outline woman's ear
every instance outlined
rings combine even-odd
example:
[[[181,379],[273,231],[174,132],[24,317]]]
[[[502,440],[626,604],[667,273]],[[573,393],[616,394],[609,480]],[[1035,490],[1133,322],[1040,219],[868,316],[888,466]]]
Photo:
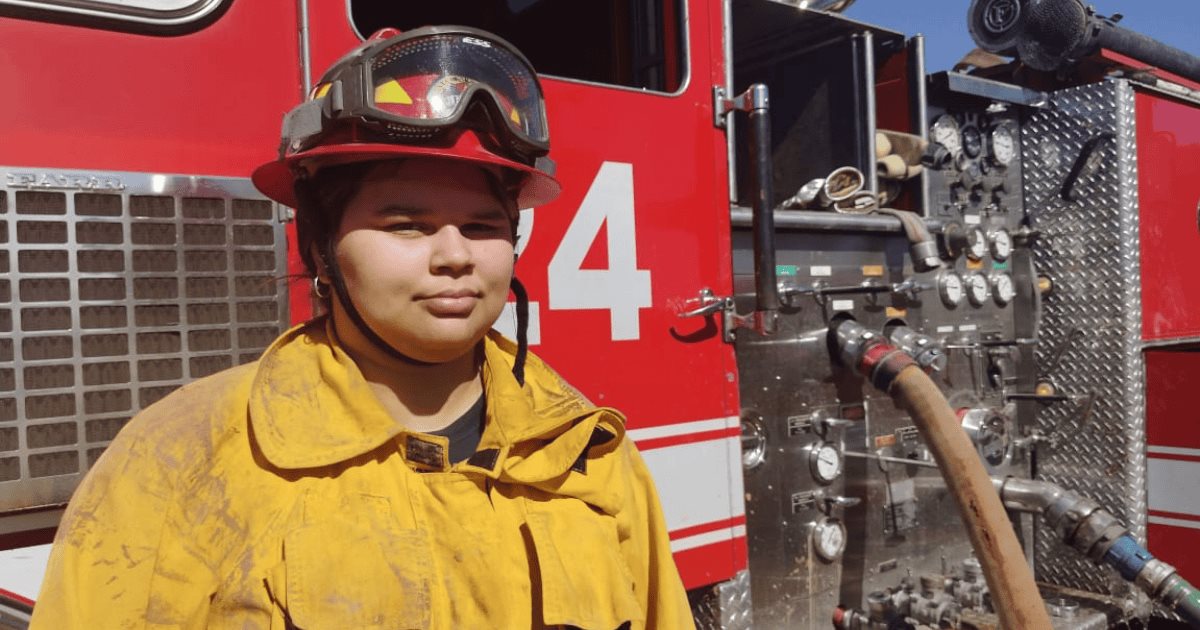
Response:
[[[314,242],[310,247],[310,255],[316,267],[315,271],[317,280],[323,284],[331,284],[329,272],[329,264],[321,248]]]

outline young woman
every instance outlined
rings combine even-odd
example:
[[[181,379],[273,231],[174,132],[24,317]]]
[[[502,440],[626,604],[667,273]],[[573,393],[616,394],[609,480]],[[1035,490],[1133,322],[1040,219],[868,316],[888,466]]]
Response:
[[[593,406],[525,348],[522,319],[517,344],[490,330],[512,289],[521,304],[525,295],[512,276],[518,208],[544,204],[557,196],[558,183],[543,169],[549,142],[540,87],[527,61],[504,40],[470,28],[436,28],[377,35],[332,66],[308,100],[286,116],[281,158],[256,170],[253,181],[267,196],[297,209],[298,246],[329,313],[283,334],[258,361],[193,383],[145,410],[122,431],[80,486],[63,520],[34,616],[34,628],[212,627],[217,628],[685,628],[693,626],[652,482],[616,411]]]

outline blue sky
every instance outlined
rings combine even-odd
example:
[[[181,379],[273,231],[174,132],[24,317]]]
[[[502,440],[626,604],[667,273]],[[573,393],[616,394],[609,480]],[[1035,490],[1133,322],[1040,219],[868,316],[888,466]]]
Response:
[[[858,0],[844,12],[848,17],[910,35],[920,33],[926,36],[927,67],[930,72],[948,69],[974,46],[966,27],[966,17],[970,0]],[[1200,0],[1143,0],[1139,2],[1112,0],[1085,0],[1085,4],[1093,5],[1101,15],[1110,16],[1114,13],[1123,13],[1122,26],[1143,33],[1195,55],[1200,55]]]

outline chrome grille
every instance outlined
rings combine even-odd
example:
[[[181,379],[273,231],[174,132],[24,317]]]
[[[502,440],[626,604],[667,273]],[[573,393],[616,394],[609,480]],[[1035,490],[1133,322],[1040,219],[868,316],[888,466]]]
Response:
[[[286,239],[280,207],[259,195],[247,180],[124,173],[83,173],[0,168],[0,403],[0,512],[66,502],[79,479],[130,417],[185,383],[257,357],[287,324]]]

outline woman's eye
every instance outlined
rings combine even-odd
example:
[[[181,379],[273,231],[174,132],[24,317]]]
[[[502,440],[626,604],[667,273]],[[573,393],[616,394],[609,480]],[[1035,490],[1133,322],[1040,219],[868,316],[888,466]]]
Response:
[[[387,230],[394,232],[419,232],[423,231],[423,225],[413,222],[397,222],[399,223],[394,223],[387,226]]]
[[[464,233],[473,234],[491,234],[500,232],[506,227],[498,223],[471,223],[463,226]]]

